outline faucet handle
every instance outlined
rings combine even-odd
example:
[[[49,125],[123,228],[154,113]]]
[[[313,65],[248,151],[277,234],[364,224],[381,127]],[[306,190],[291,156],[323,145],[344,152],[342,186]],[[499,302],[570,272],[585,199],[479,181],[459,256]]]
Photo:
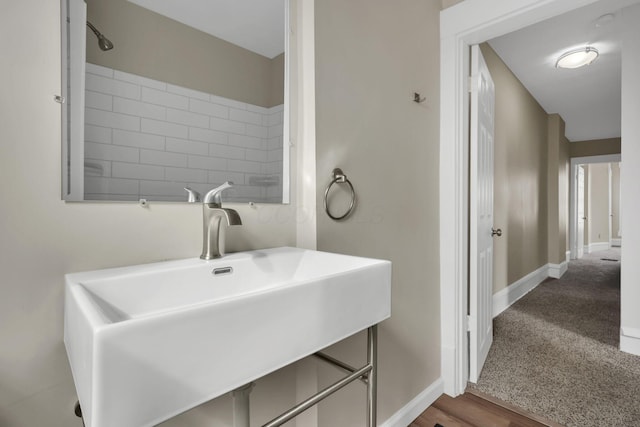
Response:
[[[233,186],[233,182],[227,181],[221,185],[207,192],[203,199],[203,203],[208,204],[214,204],[218,206],[216,207],[221,207],[221,192]]]
[[[184,187],[184,190],[187,191],[188,195],[188,202],[191,203],[199,202],[200,200],[200,193],[188,187]]]

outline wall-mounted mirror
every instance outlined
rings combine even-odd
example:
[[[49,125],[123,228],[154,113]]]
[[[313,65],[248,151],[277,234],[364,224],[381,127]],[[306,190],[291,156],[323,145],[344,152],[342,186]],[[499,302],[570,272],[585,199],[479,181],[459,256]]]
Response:
[[[102,200],[125,201],[188,201],[187,187],[201,194],[225,181],[234,181],[234,188],[225,193],[225,202],[289,203],[289,146],[288,142],[289,124],[287,32],[288,0],[108,0],[62,0],[63,24],[63,172],[63,199],[69,201]]]

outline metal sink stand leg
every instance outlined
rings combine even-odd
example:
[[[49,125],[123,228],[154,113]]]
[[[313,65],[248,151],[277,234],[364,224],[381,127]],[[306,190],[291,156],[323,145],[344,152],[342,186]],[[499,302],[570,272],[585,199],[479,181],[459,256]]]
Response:
[[[262,427],[276,427],[282,425],[319,402],[355,380],[360,379],[366,383],[367,387],[367,414],[366,427],[376,427],[377,421],[377,324],[368,328],[367,335],[367,364],[359,369],[353,368],[346,364],[321,353],[315,354],[320,358],[335,365],[351,374],[336,382],[267,423]]]

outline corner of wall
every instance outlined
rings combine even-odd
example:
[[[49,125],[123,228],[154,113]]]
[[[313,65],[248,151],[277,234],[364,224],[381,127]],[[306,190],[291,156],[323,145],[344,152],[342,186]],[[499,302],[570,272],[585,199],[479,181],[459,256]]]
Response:
[[[439,397],[444,393],[444,382],[442,378],[439,378],[435,381],[399,410],[383,423],[382,422],[381,427],[404,427],[410,424]]]
[[[624,352],[640,356],[640,329],[631,328],[625,327],[621,327],[620,336],[620,350]]]
[[[568,268],[568,263],[569,262],[565,261],[564,262],[557,264],[551,264],[553,263],[548,264],[548,276],[552,278],[559,279],[567,272]]]

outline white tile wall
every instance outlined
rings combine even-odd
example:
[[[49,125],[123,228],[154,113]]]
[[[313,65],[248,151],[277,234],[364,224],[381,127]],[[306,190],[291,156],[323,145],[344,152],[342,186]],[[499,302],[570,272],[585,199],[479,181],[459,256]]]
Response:
[[[116,112],[130,115],[159,120],[166,120],[167,114],[166,107],[118,97],[114,97],[113,107],[113,111]],[[93,92],[87,92],[88,95]]]
[[[186,193],[182,188],[188,186],[203,193],[227,180],[235,182],[235,187],[224,194],[223,200],[229,201],[280,202],[282,192],[282,137],[283,105],[266,108],[245,103],[88,63],[86,71],[85,118],[85,199],[90,200],[136,200],[142,198],[167,201],[186,201]]]
[[[189,139],[203,142],[212,143],[227,144],[229,140],[229,136],[227,133],[223,132],[193,127],[189,129]]]
[[[174,94],[164,91],[142,86],[141,95],[142,102],[147,102],[153,104],[162,105],[168,107],[177,108],[185,110],[188,109],[189,98],[181,95]]]
[[[102,143],[111,143],[112,139],[112,129],[103,127],[85,124],[85,141],[95,142]]]
[[[109,144],[96,143],[85,141],[85,164],[92,160],[119,161],[123,162],[138,163],[139,161],[139,151],[133,148],[113,145]]]
[[[189,103],[189,110],[193,112],[200,113],[215,117],[223,118],[227,119],[229,116],[229,107],[224,105],[192,98]]]
[[[117,145],[150,149],[161,150],[165,150],[165,137],[161,136],[138,132],[133,132],[115,129],[112,129],[112,141],[114,145]]]
[[[205,156],[209,155],[209,144],[203,142],[199,142],[182,139],[172,138],[166,138],[166,151],[172,152],[176,152],[188,154],[202,155]]]
[[[140,130],[140,117],[138,117],[86,107],[85,110],[85,124],[112,128],[117,129],[133,130],[138,131]]]
[[[262,125],[262,114],[260,113],[237,109],[232,107],[230,110],[230,114],[229,119],[240,122],[249,123],[257,125]]]

